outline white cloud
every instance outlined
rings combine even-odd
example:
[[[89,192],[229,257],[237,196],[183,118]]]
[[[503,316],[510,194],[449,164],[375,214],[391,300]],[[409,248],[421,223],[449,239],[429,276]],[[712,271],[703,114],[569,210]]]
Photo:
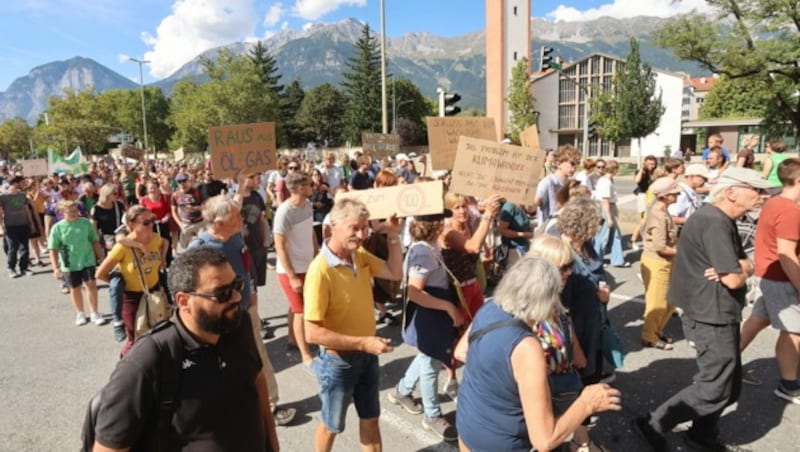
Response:
[[[281,30],[287,30],[289,27],[289,23],[288,21],[284,21],[283,23],[282,21],[281,27],[280,25]]]
[[[583,21],[596,19],[605,16],[616,18],[629,18],[638,16],[667,17],[690,12],[694,10],[703,13],[713,11],[705,0],[613,0],[612,2],[604,4],[598,7],[581,11],[573,7],[560,5],[553,11],[547,14],[546,17],[555,21]]]
[[[302,29],[303,31],[307,31],[316,24],[312,23],[314,22],[308,22],[304,24],[303,23]]]
[[[293,9],[293,14],[301,18],[308,20],[316,20],[327,14],[344,6],[357,6],[362,7],[367,4],[367,0],[296,0]]]
[[[142,33],[141,39],[153,49],[145,53],[144,58],[150,61],[150,73],[155,77],[162,78],[168,76],[200,53],[209,49],[241,40],[253,35],[258,21],[254,6],[254,0],[176,0],[172,6],[172,13],[163,19],[157,27],[155,36],[147,32]]]
[[[284,12],[282,2],[277,2],[271,6],[265,16],[263,23],[265,27],[271,27],[279,23]]]

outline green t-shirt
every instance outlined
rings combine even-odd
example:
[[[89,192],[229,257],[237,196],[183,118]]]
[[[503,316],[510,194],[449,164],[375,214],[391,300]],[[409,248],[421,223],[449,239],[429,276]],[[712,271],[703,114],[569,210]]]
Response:
[[[96,266],[96,259],[93,247],[93,243],[99,240],[96,230],[88,219],[80,217],[73,221],[61,220],[53,225],[48,240],[48,249],[58,250],[59,259],[59,270],[64,272],[80,271],[87,268]]]
[[[778,168],[781,162],[791,157],[791,155],[784,153],[774,153],[769,155],[772,165],[770,172],[767,179],[773,186],[777,187],[781,187],[782,183],[778,177]]]

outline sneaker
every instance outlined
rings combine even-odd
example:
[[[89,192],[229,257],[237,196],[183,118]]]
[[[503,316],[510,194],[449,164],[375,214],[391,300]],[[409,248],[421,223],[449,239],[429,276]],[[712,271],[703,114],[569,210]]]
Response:
[[[631,263],[626,261],[621,264],[617,265],[614,265],[614,267],[619,268],[630,268],[632,264]]]
[[[457,379],[453,378],[447,381],[443,389],[445,394],[453,401],[457,401],[457,397],[458,389],[459,385]]]
[[[8,275],[10,279],[15,279],[21,276],[21,275],[16,272],[15,270],[11,269],[8,270]]]
[[[762,382],[759,378],[755,376],[752,370],[746,370],[742,375],[742,383],[754,386],[758,386],[762,384]]]
[[[458,437],[458,434],[455,426],[454,426],[442,416],[440,416],[433,418],[428,418],[427,416],[423,416],[422,425],[424,429],[433,433],[441,440],[449,442],[457,441]]]
[[[633,242],[632,244],[631,242],[631,250],[636,251],[640,250],[641,248],[641,247],[637,242]]]
[[[800,389],[789,390],[780,382],[778,386],[774,393],[775,395],[780,398],[795,404],[800,404]]]
[[[649,424],[650,416],[649,416],[637,417],[632,423],[633,430],[636,434],[649,445],[648,450],[655,452],[668,452],[666,439]]]
[[[91,320],[95,325],[100,326],[104,325],[108,322],[103,315],[96,312],[92,312],[91,315]]]
[[[296,408],[280,408],[276,407],[273,412],[273,414],[276,425],[281,426],[285,426],[292,422],[296,415]]]
[[[691,449],[712,452],[749,452],[749,449],[742,448],[737,446],[723,443],[717,439],[711,440],[711,442],[706,439],[700,439],[692,435],[691,430],[688,430],[684,436],[684,443]]]
[[[25,270],[20,271],[19,276],[20,277],[32,276],[36,274],[35,273],[29,269],[25,269]]]
[[[387,399],[393,404],[401,406],[407,413],[414,415],[418,415],[423,413],[423,409],[420,403],[416,402],[411,395],[401,395],[398,390],[395,388],[387,394]]]
[[[76,314],[75,325],[77,326],[81,326],[86,325],[90,321],[88,317],[82,312],[80,312]]]
[[[125,331],[124,322],[120,321],[115,321],[113,324],[113,332],[114,338],[116,342],[121,343],[125,341],[127,336]]]

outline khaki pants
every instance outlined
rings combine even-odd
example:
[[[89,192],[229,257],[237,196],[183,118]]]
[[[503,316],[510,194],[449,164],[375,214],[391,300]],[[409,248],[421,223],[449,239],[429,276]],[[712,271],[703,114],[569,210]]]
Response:
[[[196,223],[182,224],[180,226],[181,230],[180,231],[179,245],[181,250],[185,250],[193,239],[205,228],[205,223],[201,221]]]
[[[651,343],[657,342],[674,311],[674,307],[668,303],[668,291],[672,264],[661,259],[643,255],[641,261],[641,269],[642,277],[645,287],[645,319],[642,331],[641,340]]]
[[[274,410],[279,399],[278,392],[278,387],[273,367],[267,353],[261,337],[261,323],[256,303],[251,302],[248,311],[250,318],[257,350],[262,361],[262,371],[265,376],[269,393],[270,407]]]

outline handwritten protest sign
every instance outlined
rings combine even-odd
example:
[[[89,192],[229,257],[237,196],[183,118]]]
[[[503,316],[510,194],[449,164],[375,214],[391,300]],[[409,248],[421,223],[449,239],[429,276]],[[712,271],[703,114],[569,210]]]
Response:
[[[540,149],[531,149],[461,136],[458,145],[458,149],[452,176],[450,191],[457,193],[485,198],[497,193],[512,202],[527,205],[532,203],[537,185],[542,176],[544,155]]]
[[[124,157],[140,161],[144,159],[145,155],[145,151],[146,150],[131,146],[126,146],[121,149],[121,155]]]
[[[432,158],[432,167],[437,170],[453,169],[459,137],[464,136],[492,141],[496,140],[495,122],[493,118],[481,117],[427,117],[427,123],[430,154]]]
[[[362,144],[363,152],[374,157],[382,157],[393,156],[400,152],[401,139],[399,135],[362,132]]]
[[[356,199],[366,204],[370,213],[370,219],[383,219],[395,214],[400,217],[441,213],[443,209],[443,186],[441,181],[409,184],[366,190],[358,190],[340,193],[336,196],[336,200],[345,199]]]
[[[520,133],[520,138],[521,146],[526,148],[533,149],[540,149],[538,130],[535,124],[528,127]]]
[[[173,152],[175,162],[179,162],[185,159],[185,152],[183,148],[184,147],[181,147]]]
[[[237,177],[235,176],[243,170],[249,173],[261,172],[277,168],[275,129],[275,123],[271,122],[233,125],[209,128],[208,141],[211,154],[212,166],[215,176],[221,179]]]
[[[48,175],[48,170],[47,159],[30,159],[28,160],[24,160],[21,162],[22,166],[22,173],[24,177],[31,177],[44,175]]]

